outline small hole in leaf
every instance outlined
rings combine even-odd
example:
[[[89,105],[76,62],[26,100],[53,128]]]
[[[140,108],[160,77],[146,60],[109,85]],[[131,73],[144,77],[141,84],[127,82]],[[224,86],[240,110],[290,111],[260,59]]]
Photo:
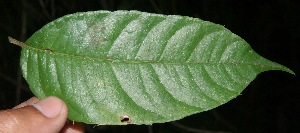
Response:
[[[128,115],[124,115],[120,117],[120,121],[124,123],[131,123],[131,120],[129,116]]]

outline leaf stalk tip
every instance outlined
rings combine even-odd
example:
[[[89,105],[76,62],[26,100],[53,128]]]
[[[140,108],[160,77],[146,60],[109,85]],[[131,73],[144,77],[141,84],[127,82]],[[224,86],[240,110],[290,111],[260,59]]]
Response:
[[[22,47],[26,45],[26,44],[13,38],[9,36],[8,38],[9,42],[18,46]]]

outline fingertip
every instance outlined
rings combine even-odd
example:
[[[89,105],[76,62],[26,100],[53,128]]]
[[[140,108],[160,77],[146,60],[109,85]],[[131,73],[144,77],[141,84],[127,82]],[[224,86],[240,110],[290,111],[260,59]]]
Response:
[[[55,118],[61,115],[62,113],[67,112],[65,103],[63,101],[56,97],[52,96],[51,96],[49,97],[48,97],[34,104],[33,103],[33,108],[34,107],[39,111],[45,116],[49,118]]]
[[[18,132],[22,131],[27,132],[33,132],[31,133],[39,132],[50,133],[59,132],[64,126],[67,120],[67,107],[65,103],[63,101],[56,97],[48,97],[44,99],[40,101],[39,101],[32,106],[28,106],[0,111],[0,132]]]

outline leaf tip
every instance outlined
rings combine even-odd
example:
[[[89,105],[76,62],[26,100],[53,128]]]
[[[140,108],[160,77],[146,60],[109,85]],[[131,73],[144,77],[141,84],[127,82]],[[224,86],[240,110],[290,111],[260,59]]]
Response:
[[[284,71],[289,73],[295,76],[296,76],[296,73],[291,70],[292,69],[286,68],[285,67]]]
[[[268,62],[267,65],[268,63],[271,67],[267,70],[278,70],[286,72],[296,76],[295,72],[290,69],[287,67],[281,64],[274,62],[273,62],[269,60],[265,60],[264,62]]]
[[[288,68],[288,67],[281,65],[281,67],[277,70],[280,70],[291,74],[296,76],[295,72]]]

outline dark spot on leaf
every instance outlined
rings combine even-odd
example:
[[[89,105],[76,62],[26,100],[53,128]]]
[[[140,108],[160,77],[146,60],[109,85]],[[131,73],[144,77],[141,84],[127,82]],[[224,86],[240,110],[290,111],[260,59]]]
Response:
[[[107,29],[103,26],[102,26],[99,28],[103,31]]]
[[[131,120],[129,116],[128,115],[124,115],[120,117],[120,121],[124,123],[131,123]]]
[[[47,48],[48,49],[44,49],[45,52],[52,53],[53,51],[52,50]]]

